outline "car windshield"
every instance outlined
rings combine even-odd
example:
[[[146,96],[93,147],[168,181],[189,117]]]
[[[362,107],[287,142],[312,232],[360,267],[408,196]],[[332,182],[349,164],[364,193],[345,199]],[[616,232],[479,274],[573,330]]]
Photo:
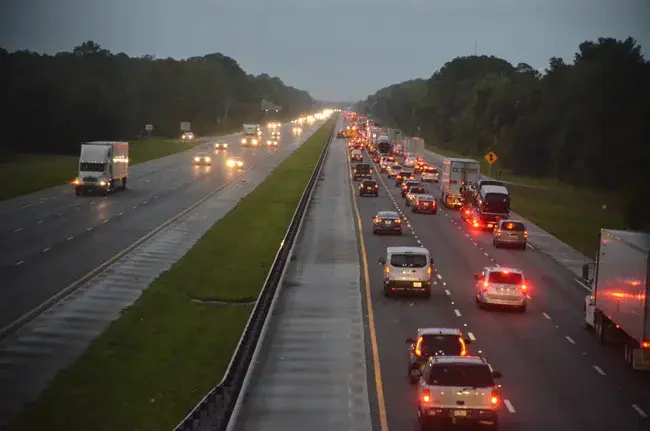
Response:
[[[390,262],[391,266],[405,268],[405,267],[416,268],[424,268],[427,264],[427,260],[426,255],[420,254],[392,254]]]
[[[427,384],[435,386],[447,386],[469,388],[478,388],[493,387],[495,384],[490,368],[486,365],[460,364],[436,364],[431,367],[427,380]]]
[[[376,182],[374,181],[364,181],[360,184],[362,184],[362,186],[375,186],[376,184]]]
[[[426,334],[422,336],[422,342],[419,349],[427,356],[440,355],[447,355],[456,356],[460,355],[463,349],[463,346],[460,341],[458,335],[448,335],[432,334],[428,335]]]
[[[83,162],[81,163],[80,164],[80,171],[85,172],[104,172],[105,168],[105,164],[103,163],[95,163]]]
[[[511,284],[516,285],[521,284],[523,279],[522,274],[518,273],[509,272],[503,271],[497,272],[491,272],[489,275],[489,282],[499,284]]]
[[[208,157],[208,154],[204,153],[197,153],[197,157]]]
[[[411,187],[410,192],[412,194],[422,194],[426,192],[427,191],[423,188],[425,187]]]
[[[501,227],[503,230],[512,231],[524,231],[525,229],[524,225],[522,223],[518,222],[503,222]]]

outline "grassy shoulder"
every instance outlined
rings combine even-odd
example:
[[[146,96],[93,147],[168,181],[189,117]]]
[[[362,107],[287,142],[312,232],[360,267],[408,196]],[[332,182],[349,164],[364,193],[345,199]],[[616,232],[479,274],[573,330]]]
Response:
[[[597,252],[600,228],[622,229],[627,227],[622,213],[622,209],[617,197],[592,190],[576,188],[553,179],[538,179],[515,175],[506,170],[499,169],[497,160],[492,170],[491,177],[497,177],[497,172],[500,172],[499,179],[512,182],[508,187],[512,197],[512,206],[513,210],[590,258],[594,258]],[[431,151],[450,157],[466,157],[481,161],[482,173],[487,175],[489,171],[489,164],[481,157],[463,155],[456,152],[435,147],[430,147]]]
[[[8,430],[68,430],[72,420],[75,429],[94,430],[155,430],[172,429],[223,375],[253,307],[246,305],[217,306],[194,301],[200,299],[240,302],[253,300],[257,297],[295,210],[331,130],[331,119],[276,169],[271,175],[212,228],[179,262],[153,282],[134,305],[106,330],[70,368],[59,373],[37,402],[11,424]]]
[[[20,155],[14,160],[0,163],[0,201],[46,188],[63,184],[73,179],[77,168],[78,156],[44,155],[27,155]],[[191,144],[161,139],[130,141],[130,161],[131,165],[166,156],[193,148],[196,144]]]

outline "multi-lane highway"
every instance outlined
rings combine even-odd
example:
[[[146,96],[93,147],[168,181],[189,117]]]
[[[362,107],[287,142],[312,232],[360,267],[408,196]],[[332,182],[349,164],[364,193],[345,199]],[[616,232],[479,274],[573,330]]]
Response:
[[[37,193],[38,198],[23,197],[4,202],[0,210],[0,278],[2,286],[0,290],[0,329],[5,327],[49,298],[61,291],[159,225],[174,216],[235,176],[233,170],[225,168],[225,159],[229,154],[243,157],[247,167],[253,166],[277,150],[266,148],[241,148],[238,134],[226,136],[230,149],[213,155],[213,166],[192,166],[192,156],[197,151],[210,149],[210,139],[192,151],[180,153],[132,167],[128,191],[119,191],[106,197],[75,196],[71,186]],[[282,127],[281,146],[295,139],[289,124]]]
[[[378,390],[384,397],[388,429],[395,430],[416,429],[415,391],[407,379],[407,347],[403,339],[414,336],[418,327],[459,327],[474,342],[469,346],[471,353],[481,353],[504,377],[501,381],[504,401],[501,416],[501,430],[571,430],[650,429],[645,417],[650,410],[650,377],[646,374],[638,374],[627,368],[620,353],[599,345],[594,336],[584,329],[583,310],[585,290],[574,281],[574,275],[544,255],[534,250],[523,251],[493,248],[490,234],[474,231],[461,221],[457,211],[442,209],[436,215],[414,214],[405,206],[394,181],[375,170],[375,179],[382,185],[379,198],[354,196],[362,229],[359,235],[363,239],[362,258],[369,266],[368,294],[371,300],[374,317],[373,331],[378,344],[381,381]],[[384,255],[387,246],[423,246],[431,251],[436,263],[434,292],[431,299],[403,298],[384,298],[382,291],[382,267],[376,262]],[[521,268],[530,280],[530,302],[526,313],[478,309],[474,297],[475,281],[472,275],[488,265]],[[409,222],[403,236],[377,236],[372,234],[372,219],[380,210],[398,210]],[[439,187],[432,182],[427,187],[434,196],[440,196]],[[357,192],[357,183],[352,183],[352,191]]]

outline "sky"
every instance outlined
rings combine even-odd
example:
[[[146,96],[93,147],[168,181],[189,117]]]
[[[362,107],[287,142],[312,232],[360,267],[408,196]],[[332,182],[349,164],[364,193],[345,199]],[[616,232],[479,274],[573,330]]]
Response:
[[[124,52],[132,56],[151,55],[181,59],[216,52],[233,57],[247,73],[275,75],[287,84],[309,92],[316,100],[357,101],[385,86],[415,78],[428,78],[445,63],[456,57],[477,53],[502,57],[512,63],[526,62],[535,68],[547,67],[549,57],[558,56],[570,63],[581,42],[607,36],[622,39],[632,35],[643,47],[646,58],[650,58],[650,0],[281,0],[0,0],[0,46],[10,50],[25,49],[50,54],[71,49],[85,41],[92,40],[113,52]]]

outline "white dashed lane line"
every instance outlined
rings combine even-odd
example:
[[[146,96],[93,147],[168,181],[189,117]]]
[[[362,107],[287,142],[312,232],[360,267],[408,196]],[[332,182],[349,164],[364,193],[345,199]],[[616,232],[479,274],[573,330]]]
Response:
[[[476,338],[472,332],[468,332],[467,334],[470,340],[472,341],[476,341]]]
[[[600,375],[605,376],[606,376],[606,374],[599,366],[595,365],[593,366],[594,368]]]
[[[43,220],[39,220],[39,222],[38,220],[36,224],[42,224],[43,222]]]
[[[49,251],[50,251],[51,248],[49,247],[46,248],[41,251],[44,253],[45,253]]]
[[[507,409],[510,413],[516,413],[516,411],[513,405],[510,400],[506,399],[504,399],[503,402]]]
[[[457,317],[461,317],[461,314],[459,310],[458,309],[454,309],[454,313],[455,313]]]
[[[448,296],[452,295],[451,294],[451,292],[447,289],[445,289],[445,294]]]
[[[23,261],[22,260],[17,262],[13,265],[17,267],[23,264],[25,262]]]
[[[632,408],[643,418],[647,418],[648,416],[638,405],[634,404],[632,404]]]
[[[67,238],[66,241],[69,241],[75,238],[72,236],[71,236]]]
[[[20,228],[17,228],[12,231],[16,233],[21,231],[24,229]]]
[[[551,320],[551,318],[546,312],[542,312],[542,314],[547,320]]]
[[[565,337],[569,343],[574,344],[576,344],[574,340],[569,336],[565,336]]]

